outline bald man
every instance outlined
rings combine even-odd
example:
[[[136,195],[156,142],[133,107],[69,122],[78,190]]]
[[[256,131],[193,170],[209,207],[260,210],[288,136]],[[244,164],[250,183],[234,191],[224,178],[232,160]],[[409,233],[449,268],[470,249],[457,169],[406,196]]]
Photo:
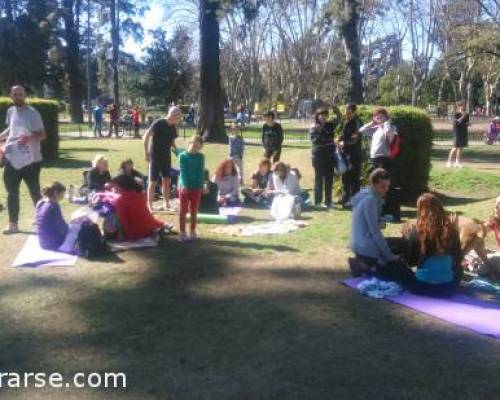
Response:
[[[14,105],[8,109],[6,117],[7,128],[0,134],[0,140],[7,139],[5,147],[5,156],[6,160],[3,177],[6,190],[8,195],[7,204],[9,219],[9,225],[3,230],[3,234],[14,234],[19,232],[18,222],[20,205],[19,193],[21,181],[24,181],[27,186],[34,205],[41,199],[40,184],[40,175],[42,159],[41,148],[41,142],[47,138],[41,116],[37,110],[26,104],[26,91],[21,85],[12,87],[10,95]]]
[[[145,158],[149,165],[148,203],[151,210],[153,210],[153,204],[157,182],[162,178],[163,209],[166,210],[170,208],[169,202],[170,194],[171,150],[176,148],[175,141],[177,137],[177,128],[182,121],[182,112],[180,108],[173,106],[168,110],[166,117],[158,119],[153,123],[144,136]]]

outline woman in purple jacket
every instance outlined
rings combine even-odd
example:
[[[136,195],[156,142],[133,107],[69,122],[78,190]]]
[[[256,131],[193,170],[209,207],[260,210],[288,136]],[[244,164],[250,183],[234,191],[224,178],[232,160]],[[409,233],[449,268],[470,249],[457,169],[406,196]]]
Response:
[[[36,204],[36,223],[40,246],[44,249],[49,250],[56,250],[64,243],[68,230],[68,225],[63,218],[59,202],[63,199],[66,188],[60,182],[54,182],[53,184],[42,191],[44,197]]]

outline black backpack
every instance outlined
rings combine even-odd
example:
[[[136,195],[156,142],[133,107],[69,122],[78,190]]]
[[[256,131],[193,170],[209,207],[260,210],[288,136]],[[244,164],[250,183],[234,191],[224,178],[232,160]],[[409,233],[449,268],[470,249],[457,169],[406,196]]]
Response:
[[[97,257],[108,254],[109,250],[100,231],[99,227],[95,224],[90,222],[86,222],[82,224],[78,237],[78,252],[79,256],[89,259]]]

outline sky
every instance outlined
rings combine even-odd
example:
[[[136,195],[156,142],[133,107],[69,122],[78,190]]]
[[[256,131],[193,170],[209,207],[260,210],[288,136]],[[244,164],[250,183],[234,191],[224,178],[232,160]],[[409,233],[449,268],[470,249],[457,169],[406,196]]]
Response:
[[[179,6],[180,2],[177,2],[177,6],[174,5],[170,6],[166,5],[171,1],[161,0],[152,0],[149,5],[149,9],[145,13],[144,17],[142,17],[140,21],[143,26],[144,32],[144,39],[141,41],[137,41],[132,38],[127,38],[124,42],[124,51],[133,55],[138,59],[145,54],[143,50],[151,44],[152,38],[147,32],[161,27],[167,32],[167,37],[173,33],[173,28],[182,23],[188,26],[193,22],[193,14],[188,10]],[[193,35],[197,34],[193,31]],[[170,4],[174,4],[175,0],[174,1]]]
[[[147,47],[151,42],[151,37],[148,33],[149,30],[155,29],[164,25],[166,21],[165,14],[165,7],[157,2],[152,2],[149,9],[141,20],[144,30],[144,40],[140,42],[135,41],[133,38],[127,38],[124,43],[124,51],[133,55],[138,58],[145,53],[143,53],[143,49]]]

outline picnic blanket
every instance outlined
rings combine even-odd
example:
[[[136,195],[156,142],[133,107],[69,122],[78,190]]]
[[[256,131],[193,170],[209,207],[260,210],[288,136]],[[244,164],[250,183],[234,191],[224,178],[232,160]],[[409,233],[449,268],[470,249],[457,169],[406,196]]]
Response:
[[[78,258],[76,255],[60,252],[45,250],[40,247],[38,237],[34,235],[30,235],[23,247],[16,257],[12,265],[14,267],[30,267],[32,268],[46,266],[74,266],[76,263]]]
[[[220,207],[219,210],[219,215],[230,216],[237,216],[241,213],[242,207]]]
[[[404,291],[401,295],[384,298],[389,301],[435,317],[455,325],[463,327],[494,338],[500,341],[500,303],[480,300],[461,294],[457,294],[449,298],[442,299],[420,296]],[[342,284],[354,289],[366,278],[351,278],[343,281]]]
[[[265,223],[235,226],[219,227],[214,229],[213,232],[217,233],[226,234],[233,236],[256,236],[261,235],[284,234],[294,231],[307,226],[307,223],[303,221],[291,220],[287,220],[283,221],[273,221]]]
[[[117,242],[108,242],[108,246],[109,246],[112,252],[115,252],[131,250],[145,248],[158,247],[158,240],[152,237],[148,237],[140,240],[135,241]]]

